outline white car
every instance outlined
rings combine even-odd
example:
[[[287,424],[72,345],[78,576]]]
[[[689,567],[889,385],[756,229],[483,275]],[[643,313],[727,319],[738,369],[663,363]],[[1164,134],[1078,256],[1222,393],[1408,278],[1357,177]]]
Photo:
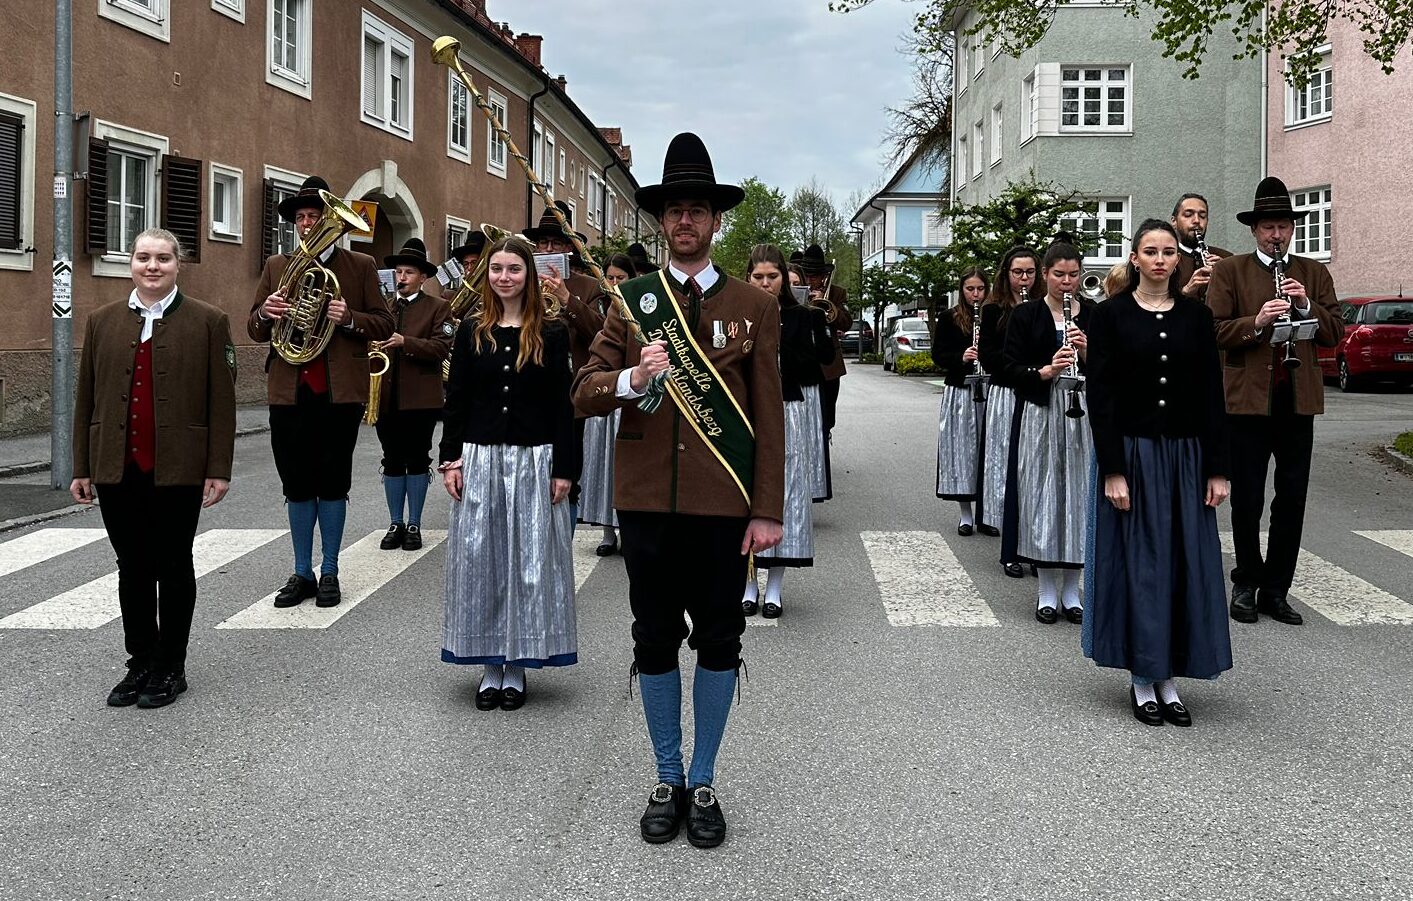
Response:
[[[930,352],[931,342],[931,335],[928,322],[920,318],[903,318],[895,321],[888,331],[883,344],[883,364],[886,371],[895,370],[898,358],[909,354]]]

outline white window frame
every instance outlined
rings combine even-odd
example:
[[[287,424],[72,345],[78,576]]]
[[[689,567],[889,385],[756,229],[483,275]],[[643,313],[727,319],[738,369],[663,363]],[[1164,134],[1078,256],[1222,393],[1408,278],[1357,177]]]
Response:
[[[569,200],[565,202],[569,208],[571,221],[578,223],[580,221],[577,214],[577,204],[574,200]]]
[[[1313,73],[1311,79],[1303,89],[1298,89],[1291,83],[1288,70],[1286,74],[1286,101],[1285,126],[1287,130],[1323,123],[1331,120],[1333,111],[1332,54],[1331,46],[1327,44],[1316,50],[1321,57],[1321,63]],[[1318,112],[1300,116],[1300,107],[1303,99],[1308,106],[1313,106],[1312,97],[1318,91],[1321,108]]]
[[[452,71],[448,71],[447,118],[447,156],[468,163],[472,163],[473,115],[474,104],[466,87]],[[458,96],[464,99],[463,114],[465,129],[465,146],[458,145],[455,140],[456,112],[456,103]]]
[[[1091,64],[1061,64],[1059,84],[1059,134],[1133,134],[1133,99],[1135,95],[1133,79],[1133,67],[1128,64],[1100,65]],[[1098,87],[1101,124],[1089,125],[1083,123],[1085,98],[1082,93],[1091,86]],[[1108,125],[1110,97],[1110,89],[1115,86],[1123,86],[1123,125]],[[1075,102],[1079,104],[1076,114],[1080,119],[1075,125],[1065,125],[1064,92],[1068,86],[1080,91]],[[1078,79],[1066,80],[1063,73],[1072,69],[1081,74]],[[1083,72],[1098,71],[1101,77],[1096,80],[1085,79]],[[1124,73],[1122,80],[1110,80],[1112,72],[1117,70]]]
[[[1004,134],[1003,130],[1004,116],[1003,103],[999,101],[991,108],[991,135],[990,144],[991,148],[990,165],[995,166],[1001,162],[1003,154],[1003,140]]]
[[[944,218],[938,212],[929,210],[924,213],[923,222],[923,246],[928,248],[945,246],[946,238],[946,226]]]
[[[1332,258],[1332,195],[1331,186],[1326,185],[1290,191],[1292,207],[1296,210],[1303,210],[1311,213],[1303,220],[1295,222],[1290,251],[1297,255],[1326,262]],[[1317,223],[1323,226],[1323,236],[1314,237],[1313,248],[1310,235],[1311,227]]]
[[[532,130],[532,137],[530,149],[530,166],[538,175],[542,171],[541,167],[544,158],[543,149],[545,129],[543,125],[539,120],[534,120]]]
[[[1023,146],[1038,135],[1040,102],[1038,72],[1032,71],[1022,81],[1021,87],[1020,120],[1021,139],[1018,146]]]
[[[537,168],[536,171],[548,186],[553,184],[557,155],[557,140],[555,134],[546,127],[544,135],[544,151],[543,155],[548,171],[543,171]]]
[[[362,122],[388,132],[409,141],[413,140],[414,86],[414,45],[411,38],[379,19],[366,10],[362,11],[360,86],[360,114]],[[368,77],[369,69],[367,57],[370,42],[375,44],[378,57],[373,68],[374,77],[378,83],[374,85],[376,107],[369,110],[366,101],[369,92]],[[392,63],[395,56],[400,56],[406,60],[405,76],[399,90],[393,86],[394,77]],[[402,112],[402,120],[393,119],[393,112],[396,107]]]
[[[208,167],[208,208],[210,212],[208,235],[210,240],[240,244],[243,238],[243,173],[241,169],[212,161]],[[228,219],[219,223],[216,218],[216,188],[219,181],[232,186],[228,191]]]
[[[286,190],[292,195],[297,193],[308,175],[272,166],[265,165],[262,175],[262,182],[267,179],[273,182],[280,190]],[[295,226],[277,215],[277,232],[286,231],[293,235]],[[288,249],[277,239],[274,253],[287,253],[293,251],[293,242]]]
[[[597,174],[589,173],[587,177],[588,185],[588,200],[587,224],[592,227],[599,228],[601,224],[599,220],[599,210],[602,197],[602,182]]]
[[[170,0],[150,0],[144,3],[137,0],[98,0],[98,16],[104,18],[166,43],[170,43],[170,23],[171,19]]]
[[[243,24],[246,20],[245,0],[211,0],[211,8],[217,12]]]
[[[957,58],[954,66],[954,70],[961,73],[962,77],[956,80],[959,86],[958,93],[965,93],[971,81],[968,75],[971,64],[971,36],[962,35],[957,43]]]
[[[469,220],[447,214],[445,218],[446,224],[445,236],[449,237],[453,230],[458,230],[463,232],[469,237],[473,230],[473,226]],[[449,239],[442,251],[444,253],[448,251],[452,245]]]
[[[974,37],[972,50],[973,70],[971,80],[979,80],[985,67],[986,59],[986,42],[981,39],[980,35]]]
[[[506,178],[509,153],[507,144],[500,139],[494,128],[487,125],[487,171],[502,178]],[[507,98],[493,89],[487,88],[487,102],[498,115],[497,118],[502,126],[508,118],[508,103]],[[499,162],[495,159],[499,154]]]
[[[558,163],[559,171],[559,183],[562,185],[566,183],[567,152],[562,149],[559,152],[559,159]]]
[[[275,0],[267,0],[267,25],[264,37],[266,60],[266,83],[307,99],[312,99],[312,0],[280,0],[286,4],[296,3],[301,12],[296,21],[296,49],[299,56],[294,70],[276,63],[274,49]]]
[[[979,119],[973,124],[972,143],[971,178],[979,178],[986,168],[985,133],[985,119]]]
[[[616,192],[611,188],[606,188],[604,203],[605,222],[600,230],[606,234],[611,235],[616,228],[619,209]]]
[[[1084,265],[1109,267],[1127,258],[1127,243],[1131,233],[1132,197],[1107,196],[1088,198],[1089,202],[1094,204],[1096,213],[1082,216],[1072,214],[1061,219],[1061,227],[1076,235],[1097,235],[1111,231],[1119,231],[1117,240],[1102,239],[1084,260]],[[1122,203],[1118,229],[1109,229],[1104,226],[1111,224],[1116,214],[1111,210],[1106,210],[1105,205]],[[1093,221],[1094,229],[1085,228],[1082,221]]]
[[[35,246],[35,231],[34,220],[37,197],[35,191],[36,165],[37,109],[36,102],[0,92],[0,110],[20,118],[23,123],[23,134],[20,152],[22,156],[20,178],[18,189],[20,193],[20,247],[14,250],[0,249],[0,270],[33,271],[35,253],[26,252],[26,248]]]
[[[101,120],[94,120],[92,137],[108,141],[111,150],[150,157],[152,174],[148,181],[145,204],[148,211],[146,227],[150,227],[158,222],[162,173],[160,169],[163,156],[169,153],[170,142],[167,137]],[[92,274],[96,277],[132,278],[127,251],[119,250],[92,256]],[[108,226],[113,227],[111,219]]]
[[[958,185],[963,186],[969,181],[971,168],[968,136],[959,134],[957,141],[957,160],[956,173],[958,177]]]

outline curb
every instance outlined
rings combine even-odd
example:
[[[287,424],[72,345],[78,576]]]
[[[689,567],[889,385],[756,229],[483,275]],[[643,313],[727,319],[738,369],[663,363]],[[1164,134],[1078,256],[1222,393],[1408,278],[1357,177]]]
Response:
[[[13,519],[0,522],[0,533],[59,518],[95,508],[89,505],[74,504],[66,507],[43,513]],[[45,469],[49,468],[46,463]]]
[[[0,479],[49,471],[51,467],[51,461],[35,461],[29,462],[0,466]],[[269,432],[269,425],[263,425],[237,429],[235,435],[237,439],[251,435]],[[0,532],[13,527],[0,522]],[[17,522],[17,520],[11,520],[6,522]]]
[[[1413,458],[1403,454],[1391,446],[1380,446],[1375,449],[1375,455],[1395,469],[1405,474],[1413,476]]]

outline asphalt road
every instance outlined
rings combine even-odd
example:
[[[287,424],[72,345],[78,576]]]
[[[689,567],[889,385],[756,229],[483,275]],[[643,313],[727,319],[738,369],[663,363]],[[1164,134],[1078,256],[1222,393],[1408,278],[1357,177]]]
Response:
[[[834,450],[836,499],[818,508],[817,566],[787,577],[785,618],[746,632],[749,679],[728,730],[716,780],[732,832],[722,849],[643,845],[636,824],[654,773],[639,704],[627,696],[630,649],[622,559],[598,561],[581,544],[580,665],[530,676],[530,703],[517,713],[475,711],[476,673],[439,663],[443,549],[436,546],[326,628],[217,628],[275,591],[290,570],[287,537],[227,557],[202,578],[188,670],[192,691],[166,710],[108,709],[102,700],[122,670],[121,627],[0,630],[0,899],[62,899],[766,898],[1149,899],[1406,898],[1413,894],[1413,730],[1406,711],[1413,682],[1413,623],[1342,625],[1297,600],[1305,627],[1262,622],[1233,631],[1236,668],[1214,683],[1183,683],[1196,727],[1147,729],[1129,715],[1124,674],[1097,670],[1078,653],[1079,627],[1033,621],[1035,581],[1003,578],[994,539],[956,537],[951,507],[932,496],[936,386],[858,366],[845,381]],[[1336,575],[1329,589],[1413,605],[1413,557],[1355,532],[1413,530],[1413,478],[1389,471],[1369,450],[1413,421],[1413,394],[1332,395],[1319,424],[1305,547]],[[114,570],[107,542],[96,540],[0,577],[0,619],[65,596],[82,606],[87,584]],[[204,530],[286,529],[266,436],[240,439],[232,495],[202,519]],[[375,436],[363,435],[347,544],[384,527]],[[979,625],[893,625],[942,619],[969,603]],[[48,529],[98,529],[96,512],[46,524]],[[446,502],[434,494],[427,529],[445,528]],[[4,534],[4,547],[39,528]],[[53,532],[34,543],[57,548]]]

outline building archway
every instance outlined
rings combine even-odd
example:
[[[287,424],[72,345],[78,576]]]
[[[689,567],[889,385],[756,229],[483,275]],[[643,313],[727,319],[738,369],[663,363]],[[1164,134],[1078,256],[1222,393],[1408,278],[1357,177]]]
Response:
[[[349,191],[348,199],[372,201],[378,203],[378,217],[372,241],[353,241],[352,248],[369,254],[378,260],[399,250],[407,239],[415,237],[425,240],[423,215],[412,191],[398,175],[397,162],[385,159],[377,168],[368,170],[356,179]]]

